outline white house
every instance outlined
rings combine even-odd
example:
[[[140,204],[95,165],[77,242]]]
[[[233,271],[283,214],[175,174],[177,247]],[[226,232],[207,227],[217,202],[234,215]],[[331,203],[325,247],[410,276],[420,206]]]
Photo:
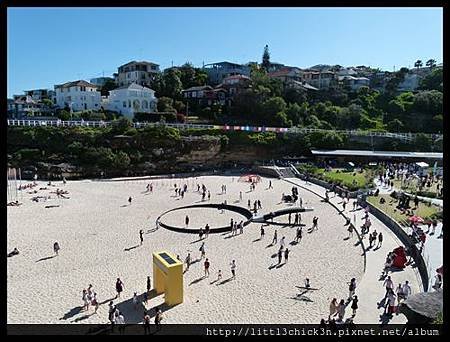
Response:
[[[61,85],[55,85],[56,101],[57,106],[61,108],[69,107],[71,111],[94,110],[100,110],[101,106],[101,93],[97,90],[97,86],[83,80],[77,80],[79,81],[68,82]]]
[[[342,76],[340,76],[338,81],[342,81],[344,85],[349,86],[352,91],[356,91],[360,89],[362,87],[369,87],[370,83],[370,79],[365,77]]]
[[[133,83],[129,85],[120,87],[110,91],[109,97],[104,100],[103,105],[107,110],[114,111],[131,118],[138,112],[145,113],[151,113],[156,111],[157,100],[152,89]]]
[[[399,84],[398,89],[400,91],[413,91],[417,89],[418,88],[423,77],[415,73],[407,73],[404,78],[404,81]]]

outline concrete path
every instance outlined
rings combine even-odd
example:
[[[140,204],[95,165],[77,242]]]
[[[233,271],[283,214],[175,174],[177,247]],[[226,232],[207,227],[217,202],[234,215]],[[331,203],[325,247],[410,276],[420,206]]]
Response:
[[[422,252],[423,257],[427,265],[428,272],[429,276],[429,291],[432,291],[431,285],[433,284],[436,269],[443,265],[443,239],[440,235],[442,230],[442,222],[440,222],[436,229],[435,234],[430,234],[432,231],[428,232],[427,237],[424,248]],[[389,194],[393,191],[398,191],[397,187],[389,191],[387,187],[382,186],[380,182],[374,179],[374,182],[381,194]],[[443,207],[443,200],[418,196],[419,199],[431,202],[433,204]],[[407,234],[412,234],[412,229],[408,227],[403,227]],[[427,233],[428,228],[425,224],[420,227]],[[412,196],[414,195],[408,194]]]
[[[356,294],[359,300],[358,304],[359,308],[354,319],[354,323],[388,323],[401,324],[406,323],[407,319],[403,314],[395,315],[390,319],[383,315],[383,308],[378,308],[378,303],[384,298],[385,292],[383,285],[383,279],[380,278],[384,265],[387,254],[395,248],[402,245],[400,241],[390,229],[369,213],[372,224],[370,231],[382,232],[384,237],[382,247],[375,250],[374,248],[368,249],[368,237],[362,239],[366,250],[366,268],[365,273],[360,284],[357,284]],[[389,273],[396,288],[400,282],[403,284],[408,279],[412,289],[412,293],[422,292],[423,290],[418,269],[408,265],[404,270]],[[351,200],[343,214],[351,219],[353,224],[356,220],[355,226],[359,229],[363,222],[364,211],[360,208],[353,212],[353,203]],[[300,187],[311,191],[322,197],[325,197],[325,189],[317,185],[306,182],[297,178],[289,178],[284,180],[297,184]],[[334,204],[342,212],[341,198],[336,196],[330,198],[330,203]],[[350,304],[346,310],[345,318],[351,317],[351,311]]]

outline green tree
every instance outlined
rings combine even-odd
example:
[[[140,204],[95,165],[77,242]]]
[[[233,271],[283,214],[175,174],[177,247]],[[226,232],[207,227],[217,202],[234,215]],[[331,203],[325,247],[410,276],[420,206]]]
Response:
[[[436,60],[432,59],[430,59],[426,62],[426,66],[427,66],[431,69],[433,69],[436,65]]]
[[[115,155],[112,164],[113,167],[119,170],[123,170],[127,168],[130,164],[130,159],[127,153],[126,153],[122,151],[118,151]]]
[[[429,136],[423,133],[418,133],[415,138],[413,143],[416,150],[419,151],[427,152],[431,151],[432,140],[431,139]]]
[[[423,66],[423,62],[421,60],[417,60],[414,64],[414,67],[418,69],[422,67]]]
[[[442,91],[443,89],[443,69],[441,68],[437,68],[439,69],[434,69],[431,73],[426,76],[421,80],[420,87],[419,89],[426,90],[437,90]]]
[[[387,130],[390,132],[401,132],[401,131],[404,126],[403,122],[398,119],[393,119],[393,120],[387,123]]]
[[[102,87],[100,87],[101,96],[109,96],[109,93],[110,91],[118,88],[118,85],[112,80],[107,80]]]
[[[302,125],[303,124],[303,120],[302,109],[297,103],[290,103],[286,111],[287,119],[291,121],[294,126]]]
[[[67,111],[63,109],[64,110],[62,110],[58,112],[57,113],[57,117],[63,121],[67,121],[71,119],[71,115],[70,112]]]
[[[176,112],[176,111],[173,106],[174,105],[174,101],[172,98],[166,97],[162,97],[158,99],[157,108],[159,112]]]
[[[262,67],[265,71],[269,71],[270,65],[271,67],[270,59],[270,55],[268,46],[267,44],[264,48],[264,50],[262,58]]]

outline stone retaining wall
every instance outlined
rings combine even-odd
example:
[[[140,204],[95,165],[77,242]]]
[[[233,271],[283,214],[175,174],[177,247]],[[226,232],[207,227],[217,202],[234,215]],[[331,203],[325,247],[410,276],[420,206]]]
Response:
[[[414,261],[419,271],[422,281],[423,288],[424,292],[428,292],[429,276],[426,264],[421,254],[415,244],[411,240],[407,233],[403,229],[399,223],[370,203],[366,202],[370,209],[370,213],[374,215],[378,219],[392,231],[400,240],[408,250],[412,251],[415,255]]]

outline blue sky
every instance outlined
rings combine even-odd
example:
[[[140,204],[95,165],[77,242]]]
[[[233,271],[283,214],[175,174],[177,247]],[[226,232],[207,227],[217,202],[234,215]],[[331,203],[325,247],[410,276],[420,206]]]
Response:
[[[443,56],[443,11],[439,8],[221,8],[8,8],[7,53],[8,97],[28,89],[41,88],[53,89],[53,85],[73,80],[112,75],[120,65],[133,60],[148,60],[159,64],[163,68],[191,61],[195,66],[224,60],[240,63],[251,61],[260,62],[264,46],[268,43],[272,61],[300,67],[309,67],[317,64],[364,65],[390,70],[404,66],[413,66],[415,60],[420,59],[425,61],[432,57],[441,63]]]

